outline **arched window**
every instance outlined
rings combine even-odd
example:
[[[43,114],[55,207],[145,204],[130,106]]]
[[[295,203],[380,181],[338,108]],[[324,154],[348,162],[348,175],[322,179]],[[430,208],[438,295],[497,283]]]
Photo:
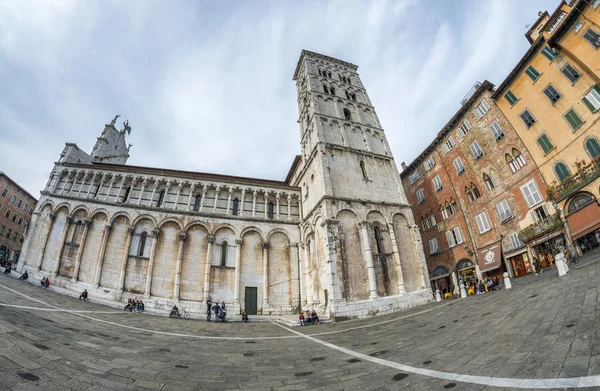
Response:
[[[445,206],[440,205],[440,211],[442,215],[443,219],[447,219],[449,217],[447,209]]]
[[[351,79],[348,77],[346,81],[347,83],[351,85]]]
[[[588,195],[584,194],[581,194],[574,197],[569,204],[568,211],[569,214],[573,213],[579,210],[593,202],[593,198]]]
[[[327,86],[323,85],[323,89],[326,94],[329,94],[329,88],[328,90]]]
[[[332,78],[332,73],[329,71],[328,70],[327,75],[329,78]]]
[[[93,198],[95,199],[97,196],[101,186],[101,182],[99,182],[95,190]]]
[[[346,90],[345,92],[346,96],[347,99],[351,99],[349,94]]]
[[[74,226],[72,235],[71,240],[71,244],[77,244],[78,237],[80,232],[81,232],[83,225],[82,220],[78,221],[74,224],[72,225]]]
[[[570,170],[568,168],[565,164],[561,162],[557,162],[554,166],[554,170],[556,175],[561,182],[570,176],[571,176]]]
[[[227,241],[223,241],[221,244],[221,261],[220,265],[222,266],[226,266],[227,255],[227,251],[228,245]]]
[[[268,217],[269,219],[273,219],[274,209],[274,204],[271,202],[269,202],[268,205]]]
[[[484,184],[485,182],[486,186],[490,191],[495,188],[494,182],[492,181],[491,177],[484,173],[483,176]]]
[[[350,95],[352,100],[355,101],[357,100],[356,95],[357,94],[353,93],[351,94]]]
[[[141,233],[138,247],[137,254],[138,256],[143,257],[147,239],[147,231],[146,233],[145,231]]]
[[[130,186],[126,189],[122,202],[125,203],[126,203],[129,197],[129,195],[131,190],[131,186]]]
[[[352,120],[352,118],[350,110],[348,108],[344,108],[343,110],[344,116],[346,120]]]
[[[380,229],[377,225],[374,229],[374,235],[378,254],[383,254],[382,244],[381,240],[382,240],[381,236]]]
[[[321,69],[318,69],[318,72],[321,77],[323,75]]]
[[[193,211],[199,212],[200,208],[202,197],[201,195],[197,195],[195,198],[193,209]]]
[[[239,200],[237,198],[233,200],[233,206],[232,215],[238,215],[239,204]]]
[[[596,139],[592,138],[591,138],[586,141],[585,146],[588,152],[592,158],[596,158],[596,157],[600,156],[600,145]]]
[[[360,161],[360,166],[362,173],[362,175],[364,180],[368,180],[368,179],[365,167],[364,161]]]
[[[330,87],[330,91],[331,95],[335,95],[335,89],[334,87]]]
[[[165,194],[165,190],[162,190],[159,194],[159,198],[157,203],[157,207],[161,207],[163,205]]]
[[[511,170],[514,173],[521,169],[525,165],[525,161],[522,155],[521,154],[518,150],[513,148],[511,154],[512,152],[512,155],[507,153],[505,156],[505,159]]]
[[[480,196],[479,190],[478,189],[474,183],[471,183],[469,188],[465,188],[465,191],[470,201],[472,202],[479,198]]]

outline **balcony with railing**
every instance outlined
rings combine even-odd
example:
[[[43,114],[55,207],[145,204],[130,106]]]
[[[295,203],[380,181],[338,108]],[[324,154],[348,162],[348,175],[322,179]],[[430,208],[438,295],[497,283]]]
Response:
[[[555,212],[555,214],[537,223],[531,225],[522,230],[520,234],[520,240],[526,243],[539,236],[556,231],[562,228],[562,221],[559,214]]]
[[[596,161],[586,166],[581,166],[578,172],[562,181],[558,185],[548,187],[548,198],[553,201],[560,202],[589,184],[600,177],[600,161]]]

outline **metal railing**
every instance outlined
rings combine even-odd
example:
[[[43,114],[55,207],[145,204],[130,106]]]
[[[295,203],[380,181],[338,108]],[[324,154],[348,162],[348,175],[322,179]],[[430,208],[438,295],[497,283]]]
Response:
[[[560,182],[556,187],[552,188],[549,198],[556,202],[559,202],[565,199],[575,192],[579,190],[600,177],[600,161],[583,168],[573,175]]]
[[[558,230],[562,227],[562,222],[560,217],[558,213],[556,213],[549,217],[538,223],[530,225],[521,231],[520,238],[523,242],[528,242],[533,239],[546,233]]]

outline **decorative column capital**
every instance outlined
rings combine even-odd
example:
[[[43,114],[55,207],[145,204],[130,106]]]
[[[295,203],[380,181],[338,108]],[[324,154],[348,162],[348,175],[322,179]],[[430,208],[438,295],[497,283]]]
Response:
[[[322,227],[334,225],[338,225],[339,224],[339,220],[331,219],[325,219],[321,225]]]
[[[268,249],[269,247],[269,243],[267,242],[262,242],[261,246],[262,246],[263,249]]]
[[[243,242],[243,240],[241,239],[236,239],[235,243],[239,246],[241,246]]]
[[[108,233],[109,232],[112,230],[113,226],[113,225],[109,223],[105,225],[105,229]]]
[[[281,194],[277,193],[275,199],[276,197],[276,201],[279,201],[281,196],[279,195]]]
[[[92,223],[92,220],[91,219],[87,219],[87,218],[83,220],[84,225],[88,227],[90,227]]]
[[[50,212],[48,216],[52,222],[53,221],[56,219],[56,214],[54,212]]]
[[[359,221],[359,226],[362,228],[369,228],[369,222],[367,221],[361,221],[360,223]]]
[[[153,189],[156,190],[160,187],[160,183],[157,179],[156,181],[155,179]]]
[[[152,237],[155,238],[159,238],[159,237],[161,233],[160,229],[156,228],[154,229],[153,229],[152,233]]]
[[[133,226],[127,226],[127,231],[129,236],[132,236],[135,230],[135,227]]]
[[[178,189],[180,192],[183,187],[185,185],[183,183],[179,183],[178,185]]]
[[[74,217],[71,215],[67,215],[66,217],[66,221],[69,225],[73,223]]]
[[[299,242],[295,244],[297,245],[296,246],[299,248],[300,248],[304,249],[305,247],[304,243],[303,242]]]
[[[258,193],[257,191],[253,191],[253,199],[256,200]]]
[[[213,235],[208,235],[207,238],[208,243],[213,244],[214,244],[215,240],[215,236]]]
[[[229,188],[228,193],[230,196],[233,192],[233,189],[231,188]]]
[[[185,242],[187,239],[187,233],[185,231],[181,231],[179,234],[180,243],[181,242]]]

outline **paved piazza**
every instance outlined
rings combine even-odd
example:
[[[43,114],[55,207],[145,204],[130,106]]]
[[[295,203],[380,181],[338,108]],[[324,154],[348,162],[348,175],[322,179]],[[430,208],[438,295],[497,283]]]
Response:
[[[65,296],[0,274],[0,369],[0,389],[22,390],[87,389],[133,390],[142,389],[180,390],[234,389],[415,390],[493,390],[525,388],[554,389],[600,389],[600,350],[597,306],[600,263],[582,266],[560,279],[550,271],[528,281],[516,280],[515,289],[441,303],[433,303],[396,314],[319,326],[295,327],[267,322],[215,324],[196,320],[179,320],[145,314],[134,314]]]

